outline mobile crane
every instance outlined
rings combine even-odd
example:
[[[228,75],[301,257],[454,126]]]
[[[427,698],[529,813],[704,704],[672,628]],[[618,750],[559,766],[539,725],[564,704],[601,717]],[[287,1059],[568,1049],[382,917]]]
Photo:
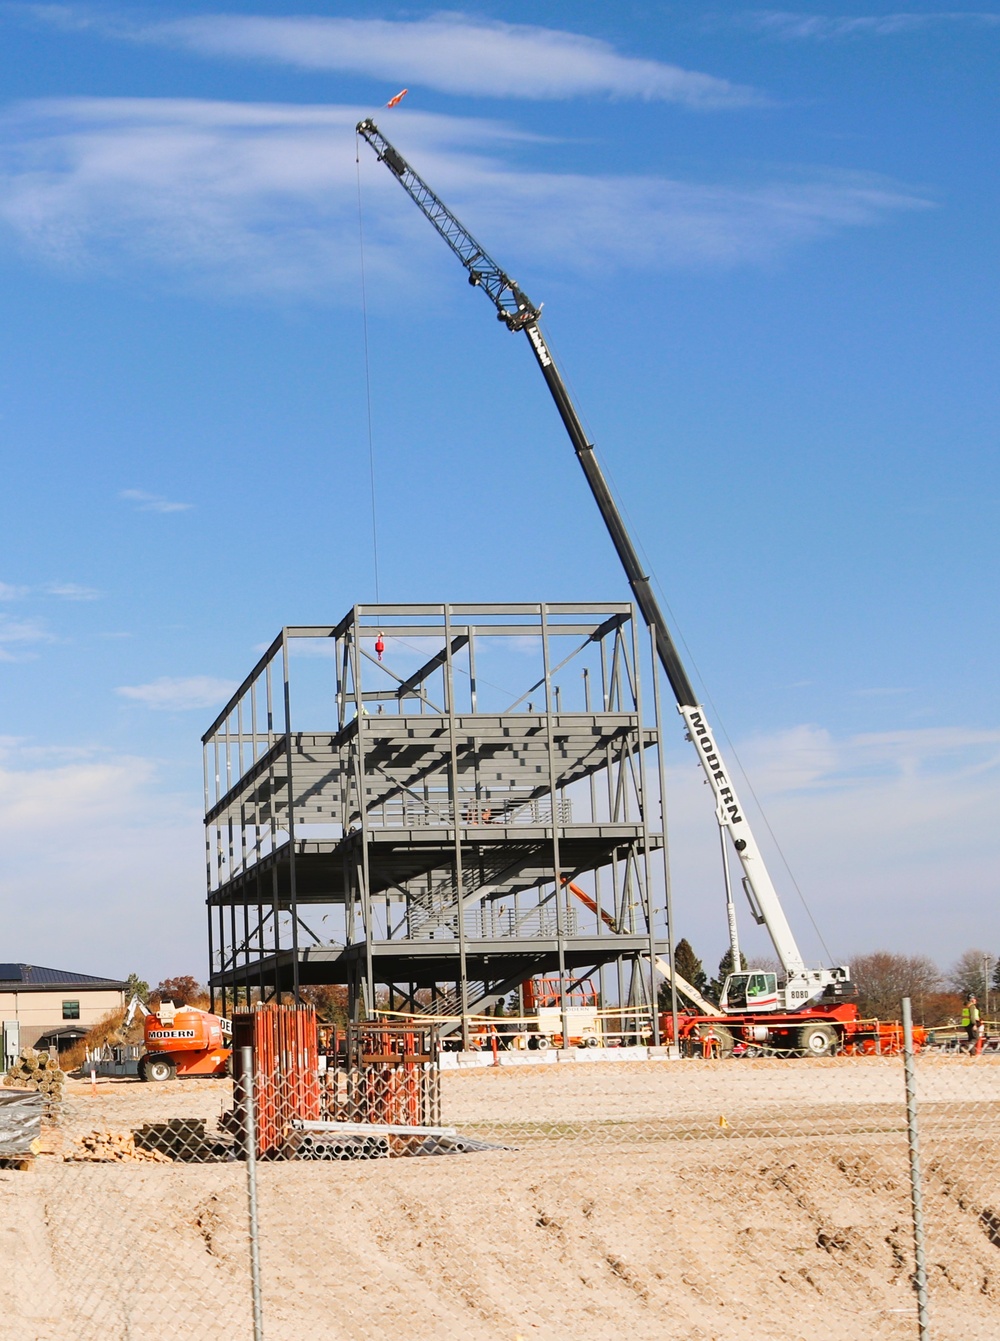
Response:
[[[495,307],[497,318],[513,333],[524,332],[546,382],[653,640],[658,657],[714,797],[724,850],[727,832],[742,869],[742,883],[755,921],[767,929],[784,974],[736,971],[726,978],[717,1015],[720,1031],[730,1039],[746,1030],[758,1043],[796,1041],[792,1050],[819,1055],[834,1050],[845,1033],[841,1021],[857,1020],[857,1010],[845,1000],[851,991],[849,966],[810,969],[800,952],[703,706],[699,703],[652,588],[558,368],[539,327],[540,307],[508,276],[369,118],[359,122],[356,128],[465,267],[470,285],[482,289]],[[731,895],[728,899],[732,963],[741,965]],[[683,991],[676,975],[659,961],[657,966]],[[819,1018],[819,1027],[804,1028],[808,1015]],[[702,1013],[706,1003],[700,998],[695,1003]]]

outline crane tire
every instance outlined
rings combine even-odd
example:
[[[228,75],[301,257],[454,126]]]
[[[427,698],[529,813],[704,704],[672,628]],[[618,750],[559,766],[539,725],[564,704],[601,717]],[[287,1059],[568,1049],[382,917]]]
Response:
[[[823,1057],[832,1055],[836,1052],[838,1044],[838,1037],[836,1032],[831,1026],[822,1024],[813,1024],[800,1029],[798,1039],[798,1054],[805,1057]]]

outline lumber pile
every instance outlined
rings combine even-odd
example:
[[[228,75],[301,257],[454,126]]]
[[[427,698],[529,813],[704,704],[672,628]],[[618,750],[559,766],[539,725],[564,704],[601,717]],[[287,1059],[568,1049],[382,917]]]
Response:
[[[57,1127],[43,1123],[41,1127],[40,1135],[33,1145],[38,1146],[34,1153],[50,1156],[56,1156],[61,1155],[64,1144],[64,1134]]]
[[[70,1153],[62,1155],[65,1162],[125,1163],[147,1163],[170,1164],[174,1161],[161,1151],[142,1148],[136,1145],[134,1134],[130,1131],[118,1132],[107,1130],[95,1130],[78,1139]]]

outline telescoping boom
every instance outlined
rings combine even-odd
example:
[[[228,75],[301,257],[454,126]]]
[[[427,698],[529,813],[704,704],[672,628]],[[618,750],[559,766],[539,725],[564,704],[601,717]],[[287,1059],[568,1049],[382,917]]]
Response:
[[[743,883],[755,920],[766,927],[787,979],[780,999],[769,1001],[769,1009],[795,1010],[822,996],[840,995],[850,978],[848,967],[808,969],[799,949],[705,713],[696,696],[646,574],[564,382],[539,327],[540,310],[495,261],[385,137],[370,118],[359,122],[356,132],[365,139],[466,268],[470,284],[482,289],[494,305],[498,318],[511,332],[523,332],[527,337],[629,581],[630,587],[655,641],[656,651],[715,799],[718,822],[730,836],[743,870]]]

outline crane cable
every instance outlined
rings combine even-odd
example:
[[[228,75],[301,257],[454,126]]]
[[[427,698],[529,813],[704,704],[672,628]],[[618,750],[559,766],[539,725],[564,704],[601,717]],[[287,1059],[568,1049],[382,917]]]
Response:
[[[375,604],[380,602],[378,539],[372,405],[364,246],[364,240],[360,160],[360,139],[356,132],[356,160],[361,294],[362,304],[363,347],[365,370],[370,496],[371,504],[371,522]]]

